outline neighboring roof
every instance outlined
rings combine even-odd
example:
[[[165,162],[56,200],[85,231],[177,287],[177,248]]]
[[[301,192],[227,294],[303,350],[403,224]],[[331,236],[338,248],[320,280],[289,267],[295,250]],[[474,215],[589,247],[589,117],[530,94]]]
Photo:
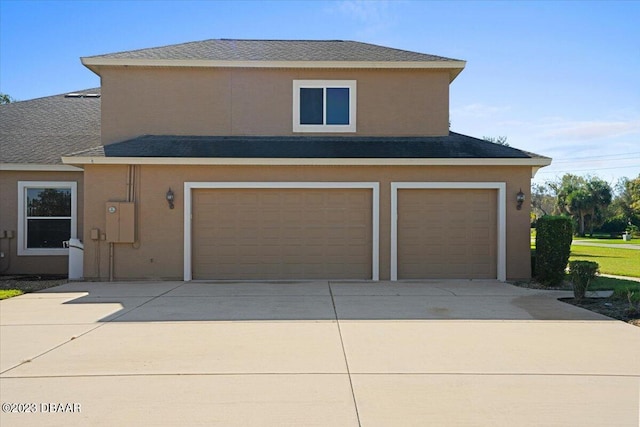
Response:
[[[422,159],[427,158],[450,159],[521,159],[544,158],[540,156],[510,147],[451,132],[448,136],[434,137],[349,137],[327,136],[270,136],[266,137],[252,136],[183,136],[147,135],[73,154],[77,157],[108,157],[173,158],[248,158],[329,159]]]
[[[96,88],[72,92],[72,97],[64,94],[0,105],[0,163],[24,164],[62,165],[61,156],[66,153],[83,150],[100,144],[100,88]]]
[[[101,66],[115,65],[144,66],[158,66],[279,67],[406,68],[439,68],[450,69],[452,81],[464,67],[466,62],[450,58],[353,41],[335,40],[258,40],[212,39],[200,41],[81,58],[83,64],[98,74]]]

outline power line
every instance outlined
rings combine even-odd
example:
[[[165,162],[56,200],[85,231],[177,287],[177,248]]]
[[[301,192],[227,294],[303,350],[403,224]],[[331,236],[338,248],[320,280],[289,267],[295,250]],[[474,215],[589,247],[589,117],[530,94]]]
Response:
[[[542,170],[537,173],[542,174],[547,173],[545,174],[554,173],[567,173],[585,171],[605,170],[614,169],[621,169],[632,168],[636,167],[640,168],[640,164],[636,165],[629,165],[610,167],[600,168],[578,169],[564,170],[546,171]]]
[[[615,161],[636,160],[640,159],[640,157],[622,157],[624,158],[610,159],[604,159],[582,160],[576,160],[568,161],[570,160],[563,161],[559,161],[553,160],[553,164],[562,163],[582,163],[607,162],[609,163]]]
[[[630,155],[640,154],[640,152],[631,152],[631,153],[609,154],[610,155],[593,156],[577,157],[570,159],[555,160],[553,161],[559,163],[568,162],[572,162],[578,160],[589,159],[593,159],[595,160],[600,159],[604,157],[616,157],[620,156],[624,157],[629,158]],[[635,159],[638,157],[633,157],[631,158]],[[616,160],[614,159],[607,159],[610,160]]]

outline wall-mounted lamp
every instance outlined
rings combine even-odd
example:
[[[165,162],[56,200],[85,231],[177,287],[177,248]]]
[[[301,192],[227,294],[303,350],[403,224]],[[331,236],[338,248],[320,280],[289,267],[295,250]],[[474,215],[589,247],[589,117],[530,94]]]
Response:
[[[521,210],[522,208],[522,206],[525,200],[525,195],[522,191],[520,188],[520,190],[516,196],[517,206],[517,210]]]
[[[170,187],[166,194],[166,199],[169,205],[169,207],[170,209],[174,209],[174,201],[175,197],[173,192]]]

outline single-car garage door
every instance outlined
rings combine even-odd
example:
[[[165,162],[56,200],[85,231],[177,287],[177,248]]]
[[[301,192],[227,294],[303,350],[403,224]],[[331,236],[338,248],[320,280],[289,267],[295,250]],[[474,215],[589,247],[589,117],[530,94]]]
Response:
[[[399,189],[398,194],[398,243],[398,279],[449,278],[497,278],[497,190],[491,189]]]
[[[193,253],[193,279],[370,279],[372,275],[372,193],[370,189],[316,188],[284,189],[227,188],[223,189],[193,189],[192,247]]]

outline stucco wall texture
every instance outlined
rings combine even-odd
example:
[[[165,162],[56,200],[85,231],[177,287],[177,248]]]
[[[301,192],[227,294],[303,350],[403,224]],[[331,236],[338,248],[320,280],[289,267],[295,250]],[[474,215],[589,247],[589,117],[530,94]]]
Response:
[[[525,207],[521,210],[516,209],[515,197],[519,190],[529,188],[531,168],[526,166],[286,166],[183,166],[137,165],[135,188],[136,218],[136,243],[114,243],[114,276],[115,280],[132,279],[183,279],[184,213],[184,182],[380,182],[380,279],[390,279],[391,182],[506,182],[506,251],[507,279],[522,279],[530,277],[529,210]],[[84,236],[90,236],[91,229],[105,230],[106,218],[105,205],[107,201],[127,201],[129,193],[128,165],[85,165]],[[107,279],[109,274],[109,245],[106,241],[85,239],[84,274],[87,279]],[[175,193],[175,209],[169,209],[165,196],[170,187]]]
[[[68,259],[67,255],[57,256],[17,256],[18,214],[18,181],[72,181],[77,183],[77,198],[78,238],[83,239],[83,172],[56,172],[0,171],[0,214],[0,234],[4,231],[13,231],[14,239],[0,239],[0,251],[4,253],[4,258],[0,258],[0,274],[68,274]]]
[[[312,70],[286,69],[225,69],[117,67],[108,67],[101,70],[102,98],[102,143],[109,144],[146,134],[157,135],[250,135],[275,136],[293,135],[292,123],[293,80],[357,80],[357,131],[348,135],[371,136],[441,136],[449,133],[449,72],[445,70]]]

